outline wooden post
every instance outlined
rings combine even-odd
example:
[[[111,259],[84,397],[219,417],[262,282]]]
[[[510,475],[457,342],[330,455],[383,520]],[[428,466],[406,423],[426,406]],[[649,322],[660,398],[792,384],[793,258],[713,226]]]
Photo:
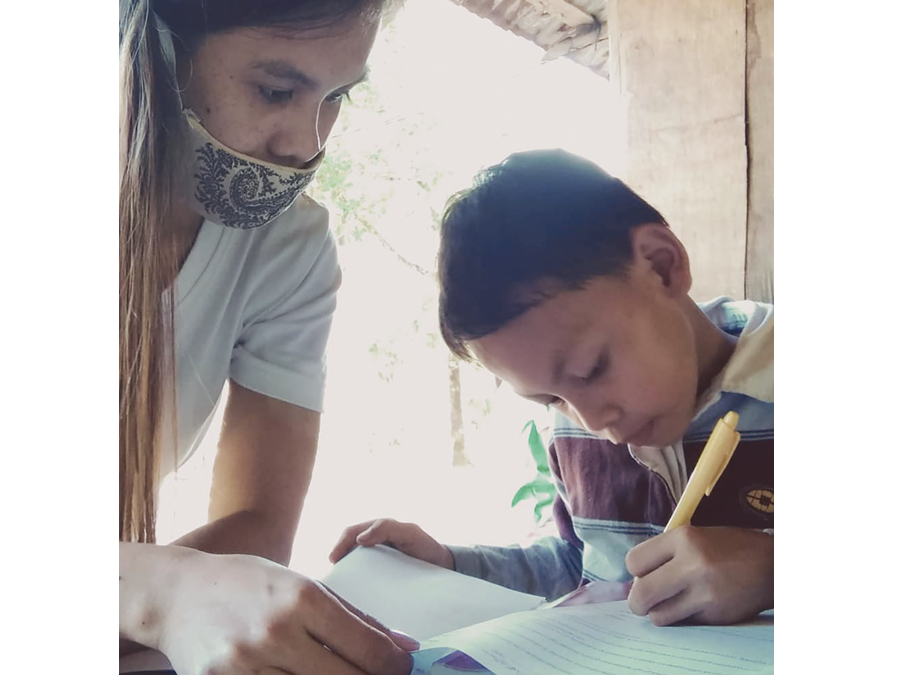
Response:
[[[745,288],[747,298],[774,303],[774,0],[748,0],[747,15],[747,103],[749,176],[746,277]]]
[[[625,181],[662,213],[688,249],[694,281],[691,295],[698,301],[721,295],[744,298],[747,254],[748,172],[745,123],[746,31],[746,0],[609,0],[610,44],[610,76],[625,100],[627,125],[627,169]]]

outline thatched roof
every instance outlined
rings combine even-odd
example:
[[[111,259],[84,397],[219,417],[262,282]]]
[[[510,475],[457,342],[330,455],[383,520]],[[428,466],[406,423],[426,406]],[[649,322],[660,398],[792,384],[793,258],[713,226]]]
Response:
[[[544,48],[546,60],[562,57],[567,57],[589,68],[603,77],[608,77],[608,28],[606,12],[607,0],[450,0],[455,3],[509,31]]]

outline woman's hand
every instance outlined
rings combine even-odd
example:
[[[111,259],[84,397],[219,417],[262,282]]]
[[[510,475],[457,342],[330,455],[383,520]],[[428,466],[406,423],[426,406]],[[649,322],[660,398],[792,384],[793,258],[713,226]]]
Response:
[[[161,549],[174,549],[151,578],[154,583],[131,595],[131,601],[154,598],[135,613],[123,604],[120,584],[120,631],[123,614],[136,626],[134,635],[125,630],[121,636],[141,639],[141,643],[165,653],[178,675],[314,675],[408,675],[413,661],[407,652],[419,647],[413,639],[390,631],[337,597],[318,583],[271,561],[247,555],[215,555],[178,547],[144,546],[143,551],[159,561]],[[120,551],[120,577],[130,571],[122,568]],[[140,635],[141,627],[155,627]]]
[[[731,527],[700,527],[684,526],[650,539],[634,547],[625,557],[627,570],[636,577],[627,603],[635,614],[646,615],[657,625],[666,625],[686,620],[709,624],[727,624],[742,621],[774,606],[774,550],[773,537],[760,531]]]
[[[449,550],[430,536],[415,524],[399,522],[392,519],[377,519],[350,526],[345,529],[329,556],[332,563],[337,562],[357,546],[373,546],[379,544],[386,544],[406,554],[424,561],[449,569],[455,569],[453,557]]]

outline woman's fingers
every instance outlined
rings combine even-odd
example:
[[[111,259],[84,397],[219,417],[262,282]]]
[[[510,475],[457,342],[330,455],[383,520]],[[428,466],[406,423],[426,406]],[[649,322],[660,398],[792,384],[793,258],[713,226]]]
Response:
[[[411,657],[388,636],[386,628],[373,625],[371,617],[364,619],[355,611],[351,611],[345,603],[318,584],[317,592],[308,591],[303,603],[307,610],[305,614],[307,629],[311,637],[325,646],[335,654],[369,675],[408,675],[412,664]]]
[[[282,667],[269,666],[252,673],[262,675],[318,675],[326,673],[330,675],[368,675],[369,671],[360,668],[328,649],[311,638],[308,638],[298,650],[295,663],[286,664]]]
[[[393,630],[387,627],[374,617],[364,612],[351,604],[338,595],[328,589],[332,596],[341,603],[348,610],[364,621],[383,633],[388,637],[399,647],[405,651],[413,651],[419,648],[419,642],[414,638],[404,633]]]
[[[331,675],[366,675],[366,671],[359,668],[328,649],[307,635],[304,639],[298,641],[291,646],[290,655],[279,662],[279,666],[269,665],[260,669],[254,668],[250,671],[255,675],[318,675],[325,672]]]

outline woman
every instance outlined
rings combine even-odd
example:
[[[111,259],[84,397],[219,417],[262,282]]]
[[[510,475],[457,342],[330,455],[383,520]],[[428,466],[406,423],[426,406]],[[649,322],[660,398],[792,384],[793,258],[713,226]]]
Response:
[[[386,0],[120,0],[120,639],[163,651],[179,673],[408,673],[412,643],[361,615],[318,584],[285,568],[315,458],[324,379],[324,351],[340,276],[325,210],[301,195],[322,158],[325,142],[348,91],[365,77],[367,60]],[[183,462],[203,436],[226,380],[231,384],[210,496],[210,522],[169,546],[154,545],[156,496],[160,478]]]

